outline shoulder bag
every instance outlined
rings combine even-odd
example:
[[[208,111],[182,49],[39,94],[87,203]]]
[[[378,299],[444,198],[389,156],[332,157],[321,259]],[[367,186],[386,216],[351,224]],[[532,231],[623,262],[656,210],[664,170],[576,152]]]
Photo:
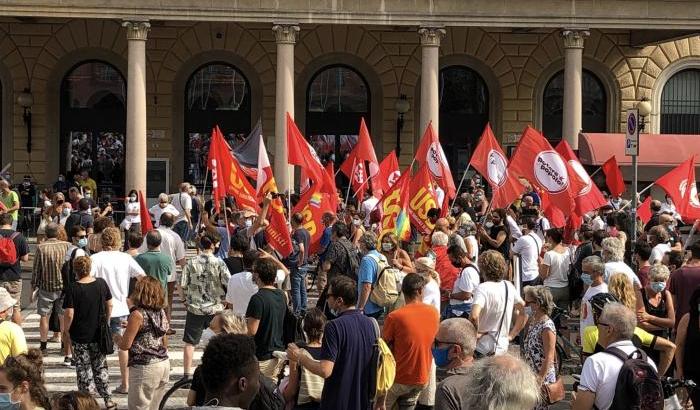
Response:
[[[98,327],[99,335],[98,344],[99,350],[102,354],[107,355],[114,353],[114,345],[111,328],[109,322],[109,318],[106,317],[104,294],[101,291],[101,301],[98,313]]]

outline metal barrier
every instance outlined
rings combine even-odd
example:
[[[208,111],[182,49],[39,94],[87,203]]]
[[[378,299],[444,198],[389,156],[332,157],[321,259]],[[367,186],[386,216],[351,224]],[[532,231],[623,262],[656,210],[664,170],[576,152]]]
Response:
[[[23,234],[27,238],[32,238],[37,236],[37,232],[41,219],[41,208],[31,207],[21,207],[19,211],[18,220],[18,225],[17,230]],[[126,214],[125,211],[119,210],[113,210],[110,216],[114,221],[115,226],[119,226]]]

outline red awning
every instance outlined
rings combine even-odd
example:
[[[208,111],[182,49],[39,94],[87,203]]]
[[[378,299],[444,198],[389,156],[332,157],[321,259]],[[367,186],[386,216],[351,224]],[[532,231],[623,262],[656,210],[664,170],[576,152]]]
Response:
[[[669,167],[676,166],[694,154],[700,156],[700,135],[654,134],[640,134],[638,166]],[[625,134],[601,133],[579,133],[579,158],[584,165],[601,165],[614,154],[619,165],[631,165],[631,157],[624,154]]]

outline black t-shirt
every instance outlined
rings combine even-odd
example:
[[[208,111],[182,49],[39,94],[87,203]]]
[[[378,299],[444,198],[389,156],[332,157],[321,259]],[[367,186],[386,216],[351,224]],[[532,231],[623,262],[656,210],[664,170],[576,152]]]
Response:
[[[505,227],[502,225],[495,225],[490,228],[489,236],[495,240],[498,236],[501,231],[505,232],[507,236],[506,238],[499,247],[494,247],[487,243],[485,245],[486,249],[496,250],[502,254],[507,262],[510,257],[510,238],[507,232]]]
[[[243,257],[237,257],[231,256],[224,259],[224,261],[231,275],[244,271],[243,261]]]
[[[13,241],[15,245],[17,260],[14,265],[7,267],[0,266],[0,281],[10,281],[19,280],[21,277],[21,263],[20,258],[28,254],[29,253],[29,249],[27,241],[20,232],[19,232]],[[9,229],[2,229],[0,232],[0,236],[9,237],[16,232],[10,229]]]
[[[75,282],[66,293],[63,305],[64,309],[70,308],[74,309],[73,319],[69,330],[70,336],[72,341],[85,344],[97,342],[99,335],[98,325],[99,321],[100,304],[104,304],[108,300],[112,300],[112,295],[106,282],[101,278],[97,278],[94,282],[88,283]]]
[[[308,263],[308,257],[310,246],[310,240],[311,240],[309,232],[305,228],[301,227],[293,232],[292,237],[297,243],[303,245],[304,251],[304,258],[299,264],[300,267]]]
[[[286,311],[286,300],[283,292],[277,289],[260,288],[258,292],[251,297],[246,313],[246,317],[256,319],[260,321],[255,337],[256,353],[258,360],[268,360],[273,358],[272,351],[285,351],[285,346],[283,342],[283,335],[284,319]]]
[[[94,224],[94,220],[93,216],[82,212],[76,212],[78,213],[73,213],[66,219],[65,228],[66,232],[70,237],[73,226],[81,225],[84,229],[92,228]]]

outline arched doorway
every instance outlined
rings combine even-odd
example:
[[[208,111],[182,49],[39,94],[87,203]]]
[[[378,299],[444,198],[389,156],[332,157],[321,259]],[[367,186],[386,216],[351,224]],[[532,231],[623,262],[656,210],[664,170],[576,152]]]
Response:
[[[607,132],[607,125],[608,102],[606,90],[602,82],[595,74],[588,70],[583,70],[582,77],[582,130],[586,132]],[[562,140],[564,85],[564,70],[558,72],[549,80],[544,89],[542,105],[542,131],[547,139],[553,143]]]
[[[60,98],[61,150],[60,169],[67,174],[73,174],[86,169],[92,178],[97,182],[100,196],[124,192],[124,180],[126,109],[126,80],[116,67],[104,61],[93,60],[82,62],[73,67],[64,77],[61,84]]]
[[[204,183],[207,167],[207,160],[211,131],[217,124],[232,148],[244,140],[251,131],[251,100],[249,83],[245,76],[234,66],[219,62],[213,62],[200,67],[189,77],[185,89],[185,105],[184,176],[187,181],[199,185]]]
[[[662,92],[661,103],[661,134],[700,134],[700,69],[694,68],[680,71],[672,76],[665,84]]]
[[[485,81],[476,71],[466,66],[456,65],[441,68],[439,82],[439,104],[440,108],[439,131],[439,137],[453,174],[460,177],[465,170],[485,125],[489,122],[489,91]],[[425,130],[421,130],[420,138]]]

